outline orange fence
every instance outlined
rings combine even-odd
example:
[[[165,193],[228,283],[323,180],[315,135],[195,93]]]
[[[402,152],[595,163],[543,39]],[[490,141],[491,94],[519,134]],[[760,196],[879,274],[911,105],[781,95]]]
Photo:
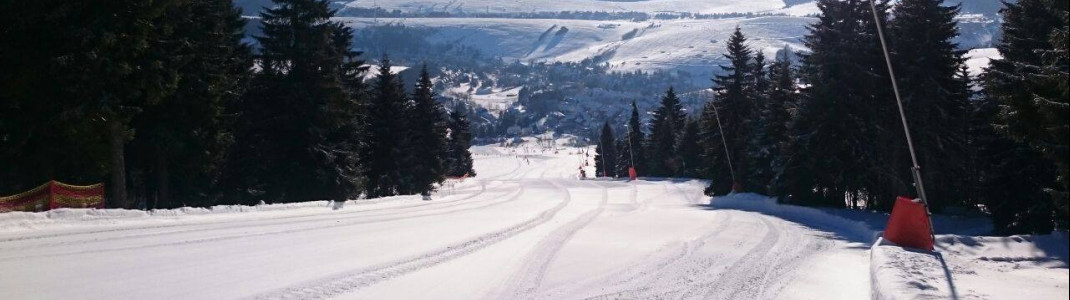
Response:
[[[102,183],[86,186],[78,186],[66,184],[56,181],[50,181],[28,191],[11,196],[0,197],[0,212],[15,211],[43,211],[58,208],[104,208],[105,203],[104,194],[104,187]]]

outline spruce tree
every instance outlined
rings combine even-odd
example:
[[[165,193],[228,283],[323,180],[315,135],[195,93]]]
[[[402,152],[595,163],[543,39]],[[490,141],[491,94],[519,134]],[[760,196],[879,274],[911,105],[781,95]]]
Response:
[[[648,161],[646,171],[650,176],[669,177],[678,175],[678,165],[676,151],[677,136],[685,124],[686,116],[681,103],[674,90],[670,87],[662,98],[660,107],[654,111],[653,118],[651,122],[650,136],[646,144]]]
[[[241,13],[230,0],[202,0],[183,3],[169,15],[178,23],[168,43],[167,56],[176,58],[174,62],[180,73],[175,93],[146,108],[133,119],[132,127],[138,132],[130,144],[131,169],[139,170],[143,178],[132,178],[138,186],[151,186],[149,194],[155,196],[151,207],[172,207],[183,205],[205,206],[213,204],[211,192],[222,168],[224,155],[231,142],[231,119],[226,116],[225,108],[244,93],[251,66],[249,46],[242,42],[244,22]],[[172,196],[183,201],[171,201]]]
[[[617,156],[615,168],[614,170],[619,177],[625,177],[629,176],[628,169],[631,164],[631,158],[628,150],[629,144],[627,135],[624,135],[614,141],[617,152]]]
[[[411,129],[411,149],[407,152],[415,154],[410,176],[414,178],[416,193],[425,194],[433,190],[435,184],[442,182],[445,178],[446,168],[446,156],[447,150],[445,113],[441,106],[434,97],[432,80],[425,64],[422,68],[412,96],[414,104],[410,125]]]
[[[942,0],[902,0],[897,3],[892,12],[895,17],[888,24],[892,55],[904,107],[911,129],[931,208],[937,211],[960,198],[960,191],[964,189],[962,178],[965,154],[964,141],[966,108],[968,99],[968,87],[962,85],[957,75],[963,63],[962,52],[957,50],[953,40],[958,34],[956,18],[959,13],[958,6],[943,6]],[[909,182],[913,180],[909,172],[903,172],[901,180]]]
[[[617,172],[622,176],[628,175],[629,168],[634,168],[638,174],[646,174],[647,171],[644,158],[646,157],[643,145],[643,141],[645,141],[645,135],[642,129],[643,126],[640,117],[639,111],[636,102],[632,101],[632,109],[627,126],[628,132],[621,140],[619,148],[619,163],[621,166]]]
[[[473,167],[473,162],[470,151],[472,140],[472,136],[470,130],[470,124],[467,118],[467,114],[466,109],[462,106],[458,105],[449,114],[449,126],[448,153],[447,160],[448,166],[447,176],[454,177],[463,177],[461,176],[474,177],[477,175]]]
[[[600,176],[613,178],[618,177],[617,162],[618,156],[615,137],[611,127],[608,122],[605,122],[601,130],[598,144],[596,147],[595,164],[596,172],[596,176]]]
[[[374,198],[397,195],[408,191],[410,187],[406,177],[410,174],[403,174],[410,154],[407,150],[409,127],[407,115],[410,111],[407,98],[400,78],[390,70],[392,65],[388,57],[383,57],[378,67],[378,74],[374,81],[367,111],[367,120],[366,136],[367,144],[362,157],[366,171],[367,188],[366,193],[369,198]]]
[[[0,125],[1,160],[8,178],[14,178],[13,188],[21,189],[49,179],[70,180],[83,183],[94,183],[108,176],[107,202],[110,207],[134,207],[133,199],[127,196],[127,144],[136,134],[130,124],[133,117],[175,91],[179,72],[174,58],[166,54],[178,22],[171,15],[179,6],[179,1],[25,1],[3,5],[2,58],[2,111],[5,120]]]
[[[857,0],[821,0],[817,4],[822,13],[805,38],[805,44],[812,51],[802,56],[801,76],[803,83],[808,85],[799,101],[799,115],[792,125],[792,144],[785,154],[784,180],[780,185],[787,200],[795,203],[811,205],[859,207],[864,202],[869,208],[890,209],[896,195],[912,194],[911,182],[903,180],[902,174],[909,171],[909,161],[903,161],[904,151],[901,126],[884,64],[884,59],[877,36],[869,1]],[[878,16],[886,20],[887,1],[877,2]]]
[[[700,178],[703,174],[704,167],[702,160],[702,149],[699,138],[700,128],[698,119],[688,118],[678,140],[676,147],[676,160],[679,164],[679,168],[677,176],[688,178]]]
[[[791,111],[795,105],[797,89],[791,58],[792,53],[790,48],[785,47],[778,54],[775,61],[769,66],[768,78],[769,86],[763,95],[758,118],[758,122],[753,139],[752,154],[755,181],[762,185],[761,192],[773,195],[777,194],[776,189],[772,188],[778,176],[783,170],[784,150],[789,142],[789,126],[792,120]]]
[[[343,200],[357,196],[360,188],[359,170],[356,161],[359,142],[350,132],[357,126],[360,100],[354,92],[354,83],[361,75],[358,68],[354,70],[356,54],[348,49],[353,36],[348,28],[330,20],[334,13],[326,1],[308,0],[275,0],[275,7],[261,13],[263,36],[256,37],[262,47],[258,59],[259,71],[252,80],[250,90],[237,109],[243,115],[234,149],[231,153],[224,185],[233,199],[245,203],[266,202],[291,202],[326,199]]]
[[[711,183],[706,190],[707,195],[728,193],[734,184],[732,177],[733,172],[738,176],[747,173],[747,148],[756,109],[754,103],[755,81],[753,77],[755,68],[751,63],[753,52],[746,44],[747,40],[739,28],[737,27],[727,43],[727,51],[724,55],[729,64],[720,66],[724,74],[716,76],[713,80],[714,99],[705,105],[703,111],[702,139],[706,151],[704,155],[707,162]],[[737,177],[736,180],[741,182],[747,179]],[[716,116],[720,117],[719,123]]]
[[[997,130],[1016,140],[1026,143],[1043,153],[1057,168],[1059,176],[1058,185],[1047,188],[1055,201],[1063,224],[1068,213],[1067,192],[1069,175],[1068,170],[1068,138],[1068,101],[1066,90],[1067,64],[1065,34],[1060,42],[1058,32],[1067,26],[1067,3],[1063,1],[1041,0],[1023,0],[1016,3],[1007,3],[1001,13],[1004,20],[1002,25],[1003,39],[997,47],[1004,59],[993,60],[983,76],[985,94],[999,105],[1000,110],[997,116]]]
[[[1025,142],[1017,141],[1000,134],[992,122],[996,119],[1000,109],[997,101],[982,96],[979,100],[972,101],[970,134],[975,158],[974,177],[971,185],[975,187],[975,192],[977,204],[983,205],[989,213],[995,234],[1007,235],[1016,234],[1049,234],[1055,226],[1054,206],[1050,196],[1046,191],[1055,183],[1056,173],[1054,165],[1039,152]]]

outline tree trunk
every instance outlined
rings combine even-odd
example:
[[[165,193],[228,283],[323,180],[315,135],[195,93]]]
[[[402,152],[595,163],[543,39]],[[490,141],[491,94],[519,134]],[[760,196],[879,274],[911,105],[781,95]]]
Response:
[[[127,197],[124,154],[124,141],[122,124],[116,116],[111,116],[107,122],[107,126],[109,137],[110,150],[111,154],[110,159],[111,186],[110,197],[113,206],[121,208],[131,208],[127,201]]]
[[[162,151],[158,151],[156,157],[156,178],[157,182],[156,186],[157,192],[156,206],[160,206],[162,204],[169,208],[171,198],[169,180],[169,169],[166,156],[164,155]]]

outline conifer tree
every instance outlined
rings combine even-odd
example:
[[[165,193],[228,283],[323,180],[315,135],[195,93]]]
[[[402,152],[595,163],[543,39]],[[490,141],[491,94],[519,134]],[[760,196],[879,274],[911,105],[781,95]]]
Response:
[[[783,152],[789,142],[789,126],[792,117],[790,112],[795,104],[797,89],[791,59],[791,49],[786,47],[778,53],[775,61],[769,67],[768,77],[769,87],[763,95],[757,123],[754,136],[751,156],[755,172],[753,176],[756,182],[762,185],[761,191],[773,195],[778,194],[772,187],[777,176],[783,169]]]
[[[378,72],[373,85],[367,112],[368,121],[366,130],[367,146],[363,153],[363,160],[366,171],[367,188],[366,193],[369,198],[374,198],[397,195],[408,191],[410,184],[403,173],[410,154],[406,153],[408,141],[409,123],[408,115],[409,111],[408,100],[400,78],[390,70],[392,65],[388,57],[383,57],[378,67]]]
[[[0,67],[4,70],[0,76],[0,111],[4,116],[0,128],[0,162],[5,166],[0,179],[13,179],[0,184],[22,189],[49,179],[69,180],[93,184],[109,176],[107,202],[110,207],[133,207],[133,199],[127,196],[127,142],[136,135],[129,122],[145,108],[154,104],[175,91],[179,72],[174,57],[164,55],[177,24],[170,16],[179,5],[178,1],[46,1],[3,3],[0,55]]]
[[[342,200],[357,197],[360,186],[359,168],[356,164],[359,142],[353,138],[352,131],[357,125],[360,100],[354,93],[354,84],[360,77],[359,61],[354,61],[356,54],[348,49],[353,36],[348,28],[330,20],[334,13],[324,0],[275,0],[275,6],[261,13],[263,36],[256,37],[262,47],[257,61],[260,70],[253,78],[250,90],[237,109],[242,115],[235,149],[231,152],[225,177],[226,192],[242,203],[271,202],[291,202],[326,199]]]
[[[244,93],[251,66],[249,46],[242,42],[244,22],[241,13],[230,0],[201,0],[181,3],[169,16],[177,23],[165,50],[166,56],[176,58],[173,62],[180,73],[175,93],[163,98],[157,103],[147,107],[133,119],[132,126],[138,133],[129,145],[131,166],[145,176],[130,180],[140,186],[151,185],[150,195],[155,195],[151,207],[174,207],[182,204],[200,206],[213,205],[211,191],[221,171],[224,155],[231,142],[231,120],[226,117],[225,108],[236,101]],[[181,202],[171,201],[172,196],[183,199]]]
[[[449,114],[449,137],[448,156],[447,160],[448,166],[447,176],[454,177],[460,177],[464,176],[473,177],[477,175],[473,167],[473,162],[470,151],[472,140],[472,136],[470,130],[470,124],[467,118],[467,113],[465,107],[458,105]]]
[[[704,155],[708,165],[711,184],[706,190],[707,195],[728,193],[734,183],[732,177],[733,172],[738,176],[746,173],[747,165],[747,147],[756,110],[754,103],[755,81],[753,77],[755,68],[751,63],[753,52],[746,44],[747,39],[738,27],[727,42],[727,51],[724,55],[729,64],[720,67],[725,74],[714,77],[714,99],[705,105],[703,111],[702,139],[706,151]],[[736,177],[738,182],[746,179]],[[719,123],[716,116],[720,117]]]
[[[704,167],[702,160],[702,148],[700,144],[699,133],[699,120],[692,118],[688,118],[678,140],[676,147],[676,161],[679,162],[679,168],[677,176],[688,178],[700,178],[703,174]]]
[[[877,36],[869,1],[857,0],[820,0],[817,4],[822,13],[805,38],[805,44],[812,51],[802,56],[801,78],[808,85],[799,101],[799,115],[792,125],[792,145],[786,154],[785,181],[781,183],[786,199],[791,202],[810,205],[858,207],[862,203],[874,209],[890,209],[895,196],[912,194],[911,182],[902,180],[901,174],[909,171],[909,162],[903,160],[902,132],[886,72],[877,70],[887,70]],[[883,23],[887,14],[887,1],[875,3]]]
[[[1070,155],[1068,141],[1069,111],[1066,83],[1067,66],[1065,32],[1060,39],[1059,31],[1067,27],[1067,2],[1050,0],[1022,0],[1015,3],[1008,3],[1002,11],[1003,23],[1003,39],[997,47],[1004,59],[993,60],[983,76],[985,93],[1001,107],[997,120],[997,130],[1016,140],[1021,141],[1037,149],[1055,164],[1059,173],[1058,186],[1049,187],[1061,219],[1065,220],[1068,213],[1067,189],[1070,178],[1068,162]]]
[[[596,172],[596,176],[600,176],[614,178],[618,176],[617,164],[618,154],[614,134],[608,122],[605,122],[601,130],[598,144],[596,147],[595,164]]]
[[[944,6],[941,0],[900,0],[892,11],[895,17],[888,24],[892,55],[904,107],[911,129],[931,208],[937,211],[961,197],[960,192],[964,187],[962,166],[966,165],[964,143],[966,109],[969,91],[967,86],[962,85],[957,75],[963,63],[962,52],[957,50],[953,40],[958,34],[956,18],[959,13],[958,6]],[[903,172],[901,181],[912,182],[910,172]],[[899,148],[904,143],[895,143]]]
[[[975,190],[977,204],[984,205],[989,213],[995,233],[1003,235],[1020,234],[1049,234],[1055,226],[1053,219],[1056,215],[1051,197],[1046,191],[1055,184],[1056,173],[1054,165],[1037,150],[1024,142],[1014,140],[999,133],[997,128],[992,124],[1000,110],[998,102],[987,97],[982,97],[972,102],[970,135],[976,159],[974,171],[977,177],[971,183]]]
[[[645,140],[645,135],[642,130],[642,124],[637,104],[633,100],[632,108],[627,127],[628,133],[622,137],[618,147],[619,156],[618,161],[621,167],[617,170],[622,177],[628,175],[629,168],[635,168],[638,174],[646,174],[645,155],[643,144]]]
[[[434,99],[433,86],[426,64],[421,69],[420,75],[412,96],[414,104],[410,125],[412,129],[411,138],[411,148],[407,153],[413,153],[412,175],[415,183],[416,193],[424,194],[433,190],[435,184],[442,182],[445,178],[446,168],[446,157],[447,149],[445,113],[440,104]]]
[[[677,136],[685,124],[686,116],[681,103],[674,90],[671,86],[662,98],[660,107],[655,111],[652,119],[649,139],[646,143],[647,150],[646,154],[648,158],[647,162],[646,173],[652,176],[667,177],[678,175],[678,165],[676,151]]]

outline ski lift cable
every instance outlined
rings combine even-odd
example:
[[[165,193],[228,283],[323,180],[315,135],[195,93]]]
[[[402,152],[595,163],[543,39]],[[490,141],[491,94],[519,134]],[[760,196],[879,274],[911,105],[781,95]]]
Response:
[[[904,131],[913,165],[912,168],[912,174],[917,194],[926,210],[929,223],[930,234],[934,244],[936,243],[931,211],[922,180],[920,169],[912,139],[902,102],[897,82],[882,26],[883,26],[878,13],[876,5],[876,0],[870,0],[870,4],[882,49],[887,66],[892,86],[896,99],[901,121]]]

